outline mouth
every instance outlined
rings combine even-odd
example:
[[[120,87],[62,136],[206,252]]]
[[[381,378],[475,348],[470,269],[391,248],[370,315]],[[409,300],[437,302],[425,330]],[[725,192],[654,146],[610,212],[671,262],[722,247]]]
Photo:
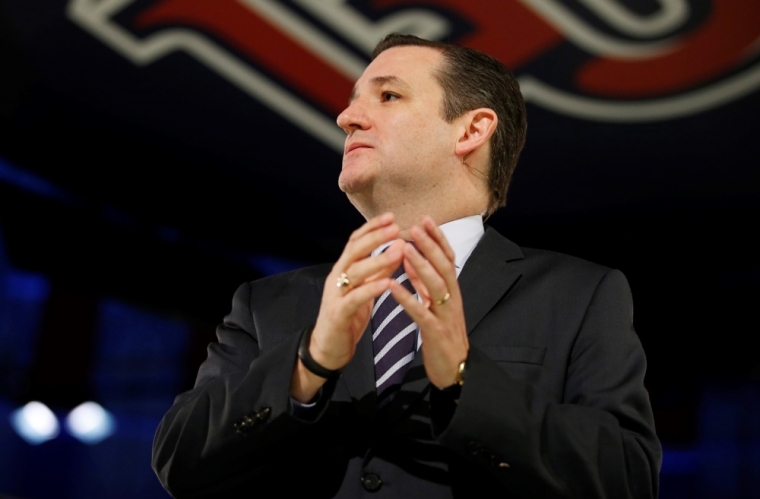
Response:
[[[346,155],[357,149],[362,149],[371,148],[371,146],[365,143],[357,142],[355,142],[345,147],[345,150],[344,155]]]

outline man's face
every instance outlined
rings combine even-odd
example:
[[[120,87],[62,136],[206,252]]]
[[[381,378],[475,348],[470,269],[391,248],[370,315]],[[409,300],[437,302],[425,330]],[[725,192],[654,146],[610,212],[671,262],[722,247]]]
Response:
[[[348,107],[338,116],[338,123],[347,133],[339,185],[348,195],[366,193],[383,198],[412,195],[435,186],[440,175],[445,174],[444,161],[452,160],[456,139],[456,128],[444,120],[441,115],[443,92],[432,71],[443,62],[440,51],[426,47],[404,46],[389,49],[381,53],[367,68],[356,84]]]

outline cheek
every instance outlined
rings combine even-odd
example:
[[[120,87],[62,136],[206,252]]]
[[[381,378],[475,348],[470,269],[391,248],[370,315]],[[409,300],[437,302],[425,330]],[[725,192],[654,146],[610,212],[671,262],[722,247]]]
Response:
[[[397,145],[402,145],[411,152],[415,152],[437,148],[445,140],[446,134],[430,123],[425,121],[425,117],[416,119],[398,119],[391,121],[388,125],[394,139]]]

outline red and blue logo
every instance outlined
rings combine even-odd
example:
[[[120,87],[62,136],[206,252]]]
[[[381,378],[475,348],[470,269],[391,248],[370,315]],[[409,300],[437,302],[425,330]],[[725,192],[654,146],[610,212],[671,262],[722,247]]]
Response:
[[[648,9],[618,0],[496,0],[475,2],[460,0],[354,0],[70,0],[66,12],[70,19],[138,66],[153,64],[172,52],[185,52],[328,145],[342,151],[344,133],[334,125],[334,117],[343,109],[353,84],[368,62],[371,49],[386,33],[399,32],[465,44],[495,56],[516,73],[527,101],[557,113],[588,120],[631,123],[666,120],[700,113],[740,98],[760,88],[760,3],[756,0],[651,0]]]

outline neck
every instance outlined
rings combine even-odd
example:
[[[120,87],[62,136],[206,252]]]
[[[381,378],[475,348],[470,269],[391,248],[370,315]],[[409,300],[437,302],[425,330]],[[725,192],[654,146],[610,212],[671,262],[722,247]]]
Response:
[[[470,167],[463,165],[458,159],[446,168],[446,174],[439,174],[417,182],[408,182],[395,179],[385,179],[373,182],[354,192],[347,192],[348,199],[362,215],[368,220],[384,213],[391,212],[400,228],[402,238],[408,239],[409,230],[416,225],[420,225],[425,216],[429,216],[439,225],[468,216],[481,214],[486,211],[489,201],[487,181],[471,172]]]
[[[418,200],[413,203],[406,202],[396,203],[363,203],[355,196],[349,196],[350,200],[361,214],[368,220],[387,212],[393,213],[396,224],[400,227],[400,239],[411,240],[410,231],[413,226],[420,226],[425,216],[431,217],[437,226],[448,222],[469,216],[483,214],[487,205],[487,200],[481,203],[475,203],[471,202],[463,203],[452,197],[450,202],[442,204],[441,199],[448,199],[444,196],[439,195],[436,199],[426,200]]]

